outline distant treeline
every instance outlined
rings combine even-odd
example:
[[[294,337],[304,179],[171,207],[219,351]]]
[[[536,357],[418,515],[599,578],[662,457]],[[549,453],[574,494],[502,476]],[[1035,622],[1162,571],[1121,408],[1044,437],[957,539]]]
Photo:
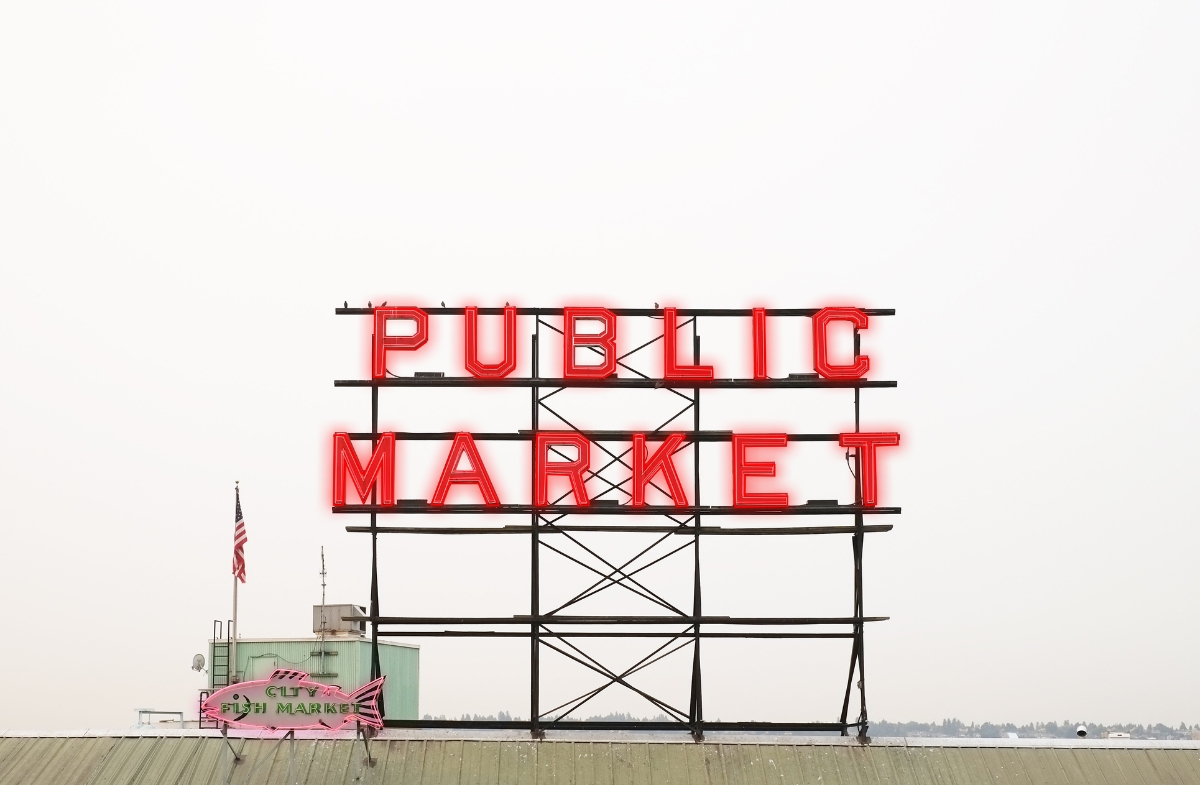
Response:
[[[896,723],[886,721],[872,722],[869,729],[870,736],[878,737],[1002,738],[1013,732],[1020,738],[1077,738],[1076,730],[1080,724],[1086,726],[1089,738],[1101,738],[1105,732],[1128,733],[1132,739],[1148,739],[1171,740],[1200,738],[1200,724],[1190,726],[1181,723],[1176,729],[1163,724],[1149,725],[1101,725],[1080,721],[1065,720],[1061,723],[1054,722],[1017,725],[1010,723],[964,723],[956,719],[945,719],[940,724],[912,722]],[[423,720],[498,721],[520,721],[521,717],[502,711],[495,715],[463,715],[455,717],[424,715]],[[672,720],[669,716],[639,717],[624,712],[583,718],[588,721],[631,722],[644,721],[667,722]],[[582,718],[567,718],[563,721],[577,721]]]
[[[1188,726],[1182,722],[1176,729],[1163,724],[1149,725],[1120,724],[1102,725],[1080,721],[1065,720],[1061,723],[1054,722],[1017,725],[1010,723],[964,723],[956,719],[945,719],[940,724],[914,722],[896,723],[885,721],[871,722],[869,732],[872,737],[930,737],[1001,738],[1012,732],[1021,738],[1075,738],[1078,725],[1086,726],[1089,738],[1101,738],[1105,732],[1129,733],[1133,739],[1190,739],[1200,737],[1200,725]]]

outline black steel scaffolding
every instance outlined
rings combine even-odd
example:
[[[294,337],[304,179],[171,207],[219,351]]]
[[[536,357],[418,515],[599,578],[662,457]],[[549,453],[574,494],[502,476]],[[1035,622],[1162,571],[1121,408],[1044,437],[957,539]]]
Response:
[[[539,738],[547,729],[687,730],[698,740],[707,731],[813,731],[866,734],[868,729],[864,653],[864,625],[887,618],[865,616],[862,577],[865,534],[891,530],[891,524],[865,524],[865,516],[900,514],[899,507],[863,507],[858,450],[847,452],[856,483],[854,504],[809,504],[775,508],[747,508],[701,504],[700,456],[702,443],[731,441],[729,431],[704,430],[701,425],[701,391],[705,389],[853,389],[855,431],[859,431],[861,389],[896,387],[896,381],[823,379],[809,373],[774,379],[667,380],[648,377],[625,361],[663,339],[661,335],[618,357],[618,368],[630,375],[596,379],[543,378],[538,373],[539,344],[543,330],[562,331],[543,317],[562,316],[562,308],[520,308],[517,315],[534,316],[531,376],[494,379],[424,375],[362,380],[336,380],[334,386],[371,388],[371,432],[349,433],[351,439],[378,444],[379,388],[504,387],[530,389],[530,430],[472,433],[473,439],[535,443],[543,411],[554,418],[564,430],[582,435],[606,457],[604,466],[586,471],[588,479],[599,479],[608,486],[585,506],[560,504],[568,493],[546,504],[448,504],[439,506],[403,499],[390,506],[379,505],[373,488],[371,503],[333,507],[335,514],[369,514],[369,526],[346,526],[347,531],[371,534],[372,679],[379,676],[378,636],[530,638],[530,719],[506,721],[436,720],[384,720],[388,727],[526,729]],[[382,534],[493,535],[530,537],[530,612],[510,617],[433,617],[381,615],[378,579],[377,537]],[[853,611],[846,617],[749,617],[705,616],[702,611],[701,540],[708,536],[789,536],[849,534],[853,553]],[[849,671],[839,719],[825,722],[717,722],[704,720],[700,642],[705,638],[778,639],[848,639],[851,643]],[[608,494],[629,491],[599,474],[610,466],[630,467],[627,455],[606,445],[631,439],[631,431],[580,429],[570,422],[546,401],[567,388],[662,389],[680,397],[683,407],[646,438],[658,442],[675,433],[684,438],[680,450],[693,449],[693,504],[687,507],[620,504]],[[540,661],[543,650],[551,651],[603,677],[605,683],[553,708],[543,708],[540,698]],[[686,708],[674,706],[629,682],[631,675],[688,646],[692,647],[690,701]],[[613,684],[622,686],[646,699],[671,720],[635,722],[571,720],[570,715]],[[588,588],[554,609],[542,610],[539,558],[543,549],[554,552],[597,576]],[[676,607],[636,578],[639,572],[689,548],[694,556],[692,609]],[[641,616],[570,615],[564,610],[613,586],[623,588],[663,609],[663,613]],[[618,672],[587,652],[576,642],[590,638],[635,638],[661,642],[640,661]],[[377,519],[379,515],[528,515],[528,525],[491,526],[382,526]],[[611,562],[575,536],[582,532],[659,534],[652,544],[622,564]],[[724,526],[704,521],[728,516],[851,517],[853,524]],[[752,309],[678,309],[677,331],[691,326],[693,364],[700,361],[699,317],[751,317]],[[453,440],[455,432],[394,432],[397,441]],[[603,523],[613,516],[659,516],[670,522],[662,525]],[[787,433],[788,441],[839,441],[837,433]],[[613,309],[617,317],[662,317],[662,309]],[[813,316],[820,309],[767,309],[766,316]],[[565,539],[590,556],[591,563],[571,555],[557,545]],[[431,316],[464,314],[464,308],[423,308]],[[336,308],[338,315],[373,315],[373,308]],[[667,428],[690,410],[691,429]],[[869,316],[894,316],[893,309],[862,309]],[[857,717],[849,718],[855,686],[860,697]],[[480,315],[501,315],[502,308],[479,308]],[[566,523],[574,515],[599,522]],[[854,331],[854,354],[859,355],[859,333]],[[634,569],[634,561],[653,557]]]

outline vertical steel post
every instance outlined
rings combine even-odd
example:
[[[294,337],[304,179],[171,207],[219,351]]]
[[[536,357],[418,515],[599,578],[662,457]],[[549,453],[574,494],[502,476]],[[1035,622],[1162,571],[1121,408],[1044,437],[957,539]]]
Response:
[[[863,643],[863,623],[859,621],[854,624],[852,651],[848,677],[840,719],[842,726],[841,736],[848,736],[848,717],[850,697],[855,683],[854,678],[856,668],[859,672],[860,714],[857,723],[860,736],[865,736],[866,709],[865,700],[865,680],[862,667]],[[855,516],[855,531],[852,537],[852,549],[854,576],[854,596],[853,605],[855,618],[860,620],[863,615],[862,586],[862,552],[864,536],[862,515],[859,511]],[[862,499],[861,472],[858,448],[854,453],[853,473],[855,482],[855,504],[861,507]],[[855,433],[860,431],[860,405],[861,388],[854,387],[854,411]],[[860,348],[860,336],[857,328],[854,332],[854,355],[858,357]]]
[[[540,622],[539,594],[539,522],[540,514],[536,508],[531,516],[530,612],[531,616],[530,687],[530,722],[531,736],[539,739],[543,734],[539,726],[540,648],[539,632]],[[538,425],[539,387],[532,385],[530,450],[531,462],[531,502],[536,505],[537,468],[538,458],[536,453]],[[535,315],[535,332],[532,338],[532,355],[531,378],[538,379],[540,318]]]
[[[865,537],[863,515],[860,511],[855,514],[855,532],[853,536],[854,572],[855,616],[860,620],[864,615],[862,560]],[[858,718],[858,734],[861,739],[867,736],[867,714],[865,688],[864,635],[864,624],[859,620],[855,625],[855,644],[859,675],[858,687],[860,694],[860,714]],[[854,456],[856,505],[862,506],[862,487],[861,450],[856,448]],[[861,388],[856,386],[854,392],[855,420],[855,433],[860,432],[860,408]],[[854,331],[854,357],[858,357],[860,353],[860,334],[857,327]]]
[[[371,615],[374,620],[379,618],[379,603],[377,553],[377,514],[373,512],[370,515],[371,538]],[[371,662],[371,680],[375,679],[382,675],[379,655],[378,622],[372,621]],[[379,437],[378,428],[378,386],[371,386],[371,411],[372,455],[376,449]],[[384,698],[381,692],[379,696],[379,711],[381,718],[385,716]],[[371,496],[371,504],[377,503],[376,485],[372,485]]]
[[[689,712],[693,737],[698,741],[703,740],[702,678],[700,652],[700,625],[698,621],[693,627],[693,654],[691,696]],[[694,497],[693,504],[698,508],[700,504],[700,442],[697,434],[701,430],[700,409],[700,387],[693,388],[693,430],[697,437],[693,440],[694,454]],[[694,559],[693,616],[698,619],[702,616],[702,602],[700,560],[700,537],[701,515],[697,512],[693,521],[695,529],[693,546],[694,550]],[[693,364],[698,365],[700,342],[698,334],[698,317],[693,317]]]

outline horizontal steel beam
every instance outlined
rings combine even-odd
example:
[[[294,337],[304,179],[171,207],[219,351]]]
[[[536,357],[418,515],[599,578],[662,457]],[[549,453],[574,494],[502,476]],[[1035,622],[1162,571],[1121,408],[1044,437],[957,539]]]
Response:
[[[691,536],[696,534],[746,536],[775,535],[807,535],[887,532],[893,529],[892,524],[876,524],[859,527],[851,526],[826,526],[766,528],[762,527],[729,528],[716,526],[702,526],[698,528],[692,525],[666,526],[612,526],[562,525],[538,526],[539,533],[550,534],[561,532],[639,533],[667,533]],[[531,534],[535,529],[531,526],[517,526],[497,527],[393,527],[347,526],[345,531],[353,533],[457,535],[498,534]]]
[[[848,625],[886,621],[890,617],[742,617],[720,616],[575,616],[541,615],[535,619],[528,615],[515,615],[510,617],[424,617],[372,616],[343,617],[343,621],[363,621],[382,624],[441,625],[475,626],[480,625],[520,625],[529,626],[535,622],[540,625],[550,624],[561,625],[656,625],[660,624],[687,625],[703,624],[714,625],[785,626]]]
[[[392,377],[381,379],[362,379],[334,380],[334,387],[392,387],[435,388],[457,387],[506,388],[598,388],[655,389],[787,389],[810,388],[839,389],[870,388],[896,388],[898,383],[894,380],[787,378],[759,380],[736,378],[704,380],[671,380],[650,378],[610,377],[604,379],[511,377],[496,379],[469,377],[415,377]]]
[[[549,429],[540,429],[538,433],[548,433],[579,434],[592,441],[630,441],[635,433],[644,435],[649,442],[662,441],[672,436],[682,436],[684,442],[731,442],[733,431],[682,431],[678,430],[642,431]],[[529,442],[534,438],[531,431],[510,432],[470,432],[474,441],[500,441]],[[434,441],[453,440],[459,433],[454,431],[432,432],[413,432],[391,431],[396,440],[413,441]],[[788,442],[839,442],[840,435],[836,433],[794,433],[786,434]],[[369,432],[354,432],[348,434],[349,439],[367,441],[379,436]]]
[[[679,308],[675,310],[679,316],[747,317],[752,315],[752,309],[748,308],[724,309],[716,308]],[[812,316],[821,310],[817,308],[766,308],[766,316]],[[662,316],[663,308],[607,308],[617,316]],[[517,307],[517,315],[561,316],[564,308]],[[420,309],[431,315],[463,315],[466,309],[462,307],[433,307]],[[335,315],[372,315],[375,309],[358,307],[335,308]],[[862,308],[863,313],[869,316],[892,316],[896,313],[895,309]],[[479,315],[503,315],[504,307],[478,307]]]
[[[685,638],[690,639],[695,637],[708,638],[758,639],[854,639],[857,633],[849,632],[842,633],[782,632],[763,633],[755,632],[693,632],[690,627],[688,631],[675,633],[665,632],[538,632],[538,638]],[[528,638],[533,635],[530,631],[426,630],[379,630],[379,636],[404,637],[449,637]]]
[[[542,719],[535,724],[539,730],[615,730],[646,731],[691,731],[694,727],[702,731],[718,732],[722,731],[739,732],[767,731],[784,732],[837,732],[859,727],[860,723],[782,722],[714,722],[702,721],[694,725],[686,722],[638,721],[624,721],[548,720]],[[385,719],[384,726],[388,728],[531,730],[536,726],[529,721],[521,720],[506,721],[484,720],[407,720]]]
[[[718,506],[703,506],[673,507],[661,505],[648,505],[644,506],[593,504],[587,506],[571,505],[549,505],[542,507],[526,504],[502,504],[494,506],[479,504],[448,504],[434,507],[423,500],[402,500],[396,505],[349,504],[331,508],[334,513],[345,514],[375,513],[382,514],[492,514],[496,515],[515,514],[527,515],[535,513],[551,515],[628,515],[632,516],[663,515],[691,516],[695,515],[748,516],[835,515],[869,514],[882,515],[900,514],[901,507],[866,507],[859,505],[795,505],[777,508]]]

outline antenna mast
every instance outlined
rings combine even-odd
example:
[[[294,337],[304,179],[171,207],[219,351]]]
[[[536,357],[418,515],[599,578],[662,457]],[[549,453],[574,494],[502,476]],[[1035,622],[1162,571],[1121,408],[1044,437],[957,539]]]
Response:
[[[322,676],[327,673],[326,666],[325,638],[327,625],[326,616],[326,572],[323,546],[321,546],[321,573],[320,571],[322,592],[321,603],[319,640],[320,662],[321,672]]]

